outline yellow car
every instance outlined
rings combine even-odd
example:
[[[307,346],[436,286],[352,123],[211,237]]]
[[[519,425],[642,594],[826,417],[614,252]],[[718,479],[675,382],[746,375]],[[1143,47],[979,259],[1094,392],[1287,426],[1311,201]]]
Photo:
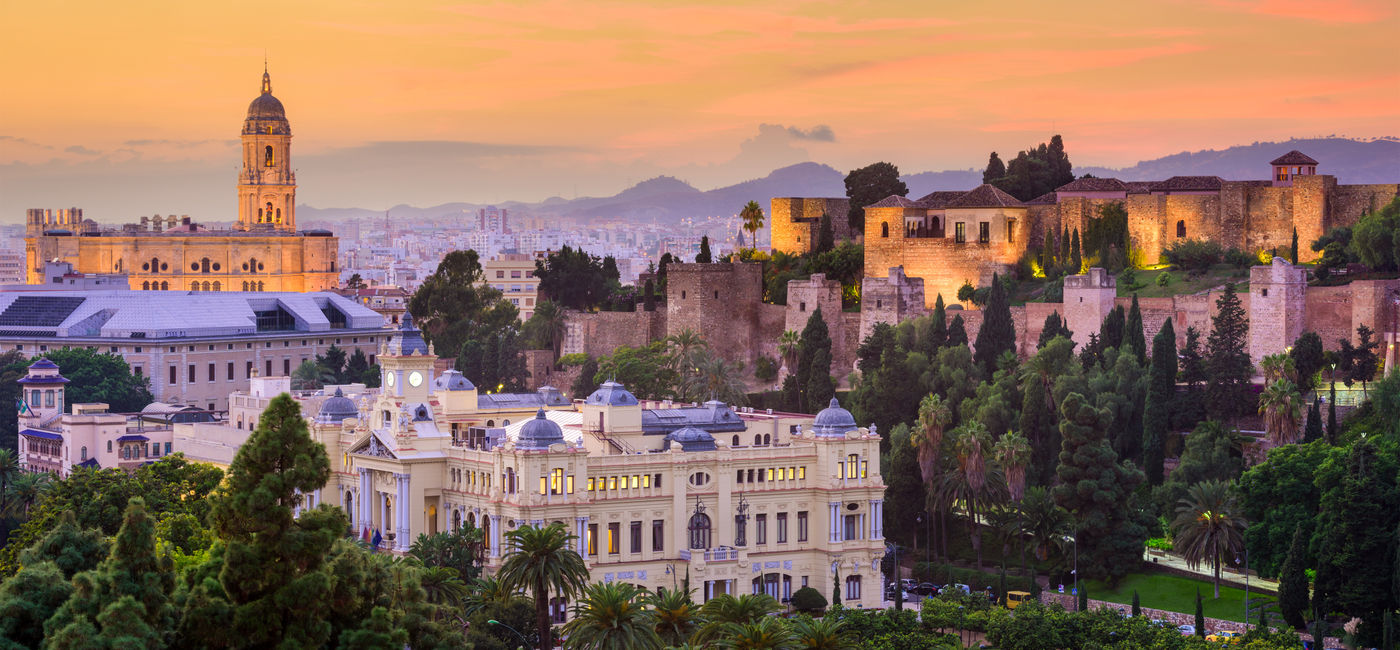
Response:
[[[1221,631],[1210,634],[1206,638],[1206,642],[1220,643],[1228,645],[1237,644],[1244,635],[1242,632],[1232,631]]]
[[[1006,595],[1007,605],[1008,609],[1015,609],[1022,603],[1033,599],[1029,592],[1021,591],[1008,591]]]

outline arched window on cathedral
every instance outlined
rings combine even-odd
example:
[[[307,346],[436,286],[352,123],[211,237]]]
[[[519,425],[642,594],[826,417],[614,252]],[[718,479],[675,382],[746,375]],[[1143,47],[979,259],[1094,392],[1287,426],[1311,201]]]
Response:
[[[211,290],[211,285],[208,281],[202,283],[202,290],[207,292]]]
[[[160,267],[160,263],[158,258],[153,257],[150,262],[150,271],[154,272],[158,271]]]
[[[1184,220],[1178,220],[1176,227],[1176,238],[1186,238],[1186,225]]]
[[[881,238],[889,238],[889,227],[888,223],[881,223]]]
[[[260,282],[257,282],[257,288],[256,290],[260,292],[265,290],[264,289],[264,284],[262,281],[258,281]]]
[[[265,146],[265,167],[272,167],[275,165],[273,149],[271,145]]]
[[[210,260],[206,257],[201,260],[200,264],[200,268],[201,272],[206,273],[210,273]]]
[[[193,291],[199,291],[200,284],[196,281],[192,281],[190,286],[190,290]]]
[[[265,210],[265,218],[263,222],[271,223],[273,214],[273,205],[270,201],[266,203]]]
[[[248,285],[249,285],[248,281],[243,281],[242,284],[242,291],[246,292],[249,290]]]
[[[150,288],[151,283],[148,281],[144,282],[143,283],[143,290],[150,290],[151,286]]]
[[[213,288],[212,290],[217,292],[222,290],[221,289],[221,282],[217,281],[213,282]]]
[[[279,207],[275,211],[275,219],[274,223],[281,223],[282,215]]]
[[[168,290],[168,286],[169,286],[167,281],[162,281],[160,284],[160,289],[163,290]]]

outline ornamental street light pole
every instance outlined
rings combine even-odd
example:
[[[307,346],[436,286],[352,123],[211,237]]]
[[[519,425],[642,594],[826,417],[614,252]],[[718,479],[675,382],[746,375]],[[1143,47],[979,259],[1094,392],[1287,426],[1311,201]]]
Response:
[[[494,619],[486,621],[490,624],[503,627],[516,635],[520,640],[522,644],[518,650],[523,650],[530,645],[523,635],[512,627]]]

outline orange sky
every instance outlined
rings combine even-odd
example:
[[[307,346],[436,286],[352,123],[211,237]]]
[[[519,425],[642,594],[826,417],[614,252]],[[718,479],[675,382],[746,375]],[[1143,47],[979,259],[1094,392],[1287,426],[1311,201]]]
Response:
[[[552,194],[607,194],[655,173],[672,173],[703,188],[740,181],[782,164],[808,159],[847,169],[883,158],[911,171],[983,166],[989,149],[1011,152],[1061,132],[1077,164],[1123,165],[1180,151],[1324,134],[1370,137],[1400,133],[1400,59],[1393,44],[1400,27],[1394,0],[1231,0],[1085,3],[802,0],[696,3],[654,0],[520,1],[481,3],[330,1],[260,2],[47,2],[7,2],[0,51],[6,63],[0,105],[0,189],[14,196],[35,173],[78,178],[137,178],[200,165],[231,176],[238,162],[233,142],[248,102],[256,95],[264,50],[269,56],[275,93],[287,106],[304,185],[324,166],[318,189],[305,188],[302,199],[322,207],[377,197],[336,182],[336,152],[351,166],[368,143],[396,143],[400,156],[415,149],[406,142],[471,143],[442,164],[464,164],[461,185],[432,192],[465,200],[541,199]],[[411,187],[382,191],[382,204],[428,202]],[[59,191],[24,199],[68,205]],[[6,222],[17,206],[0,197]],[[232,180],[218,202],[231,208]]]

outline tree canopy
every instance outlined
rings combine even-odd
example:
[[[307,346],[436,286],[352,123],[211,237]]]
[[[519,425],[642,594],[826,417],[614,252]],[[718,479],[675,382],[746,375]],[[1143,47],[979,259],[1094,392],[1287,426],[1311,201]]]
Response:
[[[850,171],[845,179],[846,195],[849,200],[848,222],[852,233],[863,233],[865,217],[864,208],[892,195],[904,196],[908,194],[908,187],[900,178],[899,169],[889,162],[879,162]]]

